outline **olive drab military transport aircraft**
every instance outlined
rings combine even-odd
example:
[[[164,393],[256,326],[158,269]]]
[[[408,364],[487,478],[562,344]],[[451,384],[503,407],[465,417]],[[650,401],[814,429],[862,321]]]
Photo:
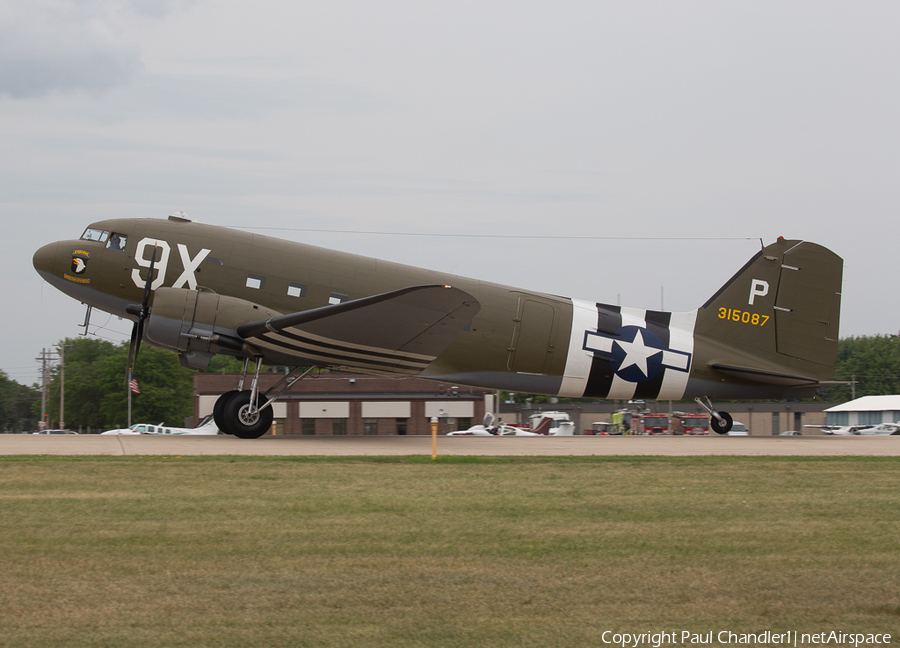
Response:
[[[331,367],[370,373],[414,376],[479,387],[566,397],[679,400],[692,397],[710,414],[713,430],[727,434],[733,421],[726,411],[715,411],[709,399],[806,398],[832,376],[837,350],[843,259],[816,243],[781,238],[764,247],[698,309],[688,312],[664,312],[583,301],[475,280],[236,230],[192,222],[181,215],[166,219],[111,219],[90,224],[79,239],[48,244],[35,253],[32,264],[46,281],[89,307],[98,309],[134,321],[129,373],[143,341],[177,353],[184,366],[203,369],[215,353],[244,358],[244,370],[235,388],[218,398],[213,412],[219,429],[242,438],[257,438],[269,429],[273,416],[271,404],[312,367]],[[265,394],[257,389],[261,363],[296,368]]]

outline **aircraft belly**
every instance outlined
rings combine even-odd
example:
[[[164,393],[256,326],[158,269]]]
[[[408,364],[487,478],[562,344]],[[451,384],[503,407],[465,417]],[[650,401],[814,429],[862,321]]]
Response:
[[[125,306],[133,300],[127,299],[106,293],[89,285],[75,284],[47,273],[42,275],[47,282],[65,294],[83,303],[88,304],[97,309],[117,316],[131,319],[132,317],[125,312]]]
[[[481,388],[494,389],[531,394],[557,395],[563,378],[558,376],[527,374],[504,371],[479,371],[452,373],[432,373],[427,371],[420,376],[432,380],[438,380],[455,384]]]

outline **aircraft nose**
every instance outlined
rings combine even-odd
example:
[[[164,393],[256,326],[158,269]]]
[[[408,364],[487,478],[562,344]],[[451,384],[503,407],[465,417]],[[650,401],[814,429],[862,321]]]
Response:
[[[33,265],[36,271],[43,276],[52,275],[58,252],[59,242],[55,242],[45,245],[36,251],[33,257]]]

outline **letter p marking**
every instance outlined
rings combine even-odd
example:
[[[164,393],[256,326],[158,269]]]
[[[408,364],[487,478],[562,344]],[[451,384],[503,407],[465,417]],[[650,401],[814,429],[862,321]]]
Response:
[[[762,297],[767,295],[769,291],[769,283],[763,280],[753,279],[751,285],[751,286],[748,304],[753,305],[756,296]]]

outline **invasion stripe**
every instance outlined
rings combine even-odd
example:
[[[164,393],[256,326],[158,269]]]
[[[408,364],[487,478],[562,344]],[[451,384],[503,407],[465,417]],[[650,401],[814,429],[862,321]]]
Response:
[[[615,374],[609,361],[604,357],[594,354],[584,396],[588,397],[607,398],[612,388]],[[597,331],[603,333],[612,334],[622,327],[621,307],[597,303]]]
[[[284,329],[271,334],[276,335],[302,343],[349,353],[361,353],[371,356],[389,358],[403,358],[415,362],[423,362],[430,363],[436,357],[399,351],[386,350],[382,347],[373,347],[346,342],[318,336],[296,328],[290,330]]]
[[[328,363],[362,367],[377,367],[411,371],[417,373],[423,370],[431,362],[428,360],[411,360],[407,358],[386,356],[378,358],[368,357],[362,354],[338,353],[328,351],[314,345],[303,346],[286,342],[275,338],[273,334],[267,334],[253,338],[255,342],[277,350],[288,350],[300,354],[306,358],[323,360]]]

